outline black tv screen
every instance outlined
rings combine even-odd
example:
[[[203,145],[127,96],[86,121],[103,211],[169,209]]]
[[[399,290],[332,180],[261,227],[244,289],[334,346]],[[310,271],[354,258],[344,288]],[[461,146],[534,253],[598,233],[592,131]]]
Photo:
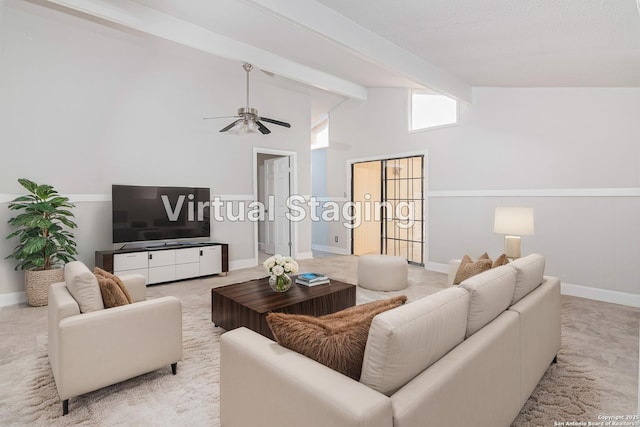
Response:
[[[112,211],[113,243],[210,237],[210,188],[151,186],[112,185]]]

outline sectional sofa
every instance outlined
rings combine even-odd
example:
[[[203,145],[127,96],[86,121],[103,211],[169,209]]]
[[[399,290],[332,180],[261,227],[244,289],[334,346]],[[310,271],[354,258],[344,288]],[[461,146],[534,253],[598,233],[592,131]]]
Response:
[[[366,346],[360,381],[356,381],[245,328],[240,328],[223,334],[221,340],[221,423],[223,427],[256,425],[265,426],[417,426],[508,426],[514,420],[548,367],[555,359],[560,347],[560,282],[558,278],[544,276],[545,257],[534,254],[474,276],[460,284],[378,315],[372,321]]]

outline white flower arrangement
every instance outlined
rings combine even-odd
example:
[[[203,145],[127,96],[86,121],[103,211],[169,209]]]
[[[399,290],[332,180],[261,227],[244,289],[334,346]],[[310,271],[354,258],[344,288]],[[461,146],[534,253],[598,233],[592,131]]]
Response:
[[[284,274],[293,274],[297,273],[299,268],[297,263],[292,257],[287,257],[277,254],[264,261],[263,265],[270,274],[274,276],[280,276]]]

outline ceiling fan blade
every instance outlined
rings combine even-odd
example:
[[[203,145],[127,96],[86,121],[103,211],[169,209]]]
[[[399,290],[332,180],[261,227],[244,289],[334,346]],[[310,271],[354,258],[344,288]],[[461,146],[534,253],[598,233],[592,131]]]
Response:
[[[266,122],[289,128],[292,126],[288,123],[264,117],[259,117],[257,118]]]
[[[258,127],[258,130],[263,134],[270,134],[271,132],[267,127],[263,125],[260,121],[257,121],[255,122]]]
[[[225,132],[229,130],[237,123],[243,120],[244,119],[238,119],[220,130],[219,132]]]
[[[224,116],[208,117],[204,117],[203,120],[214,119],[231,118],[238,118],[243,116],[239,116],[237,115],[235,116]]]

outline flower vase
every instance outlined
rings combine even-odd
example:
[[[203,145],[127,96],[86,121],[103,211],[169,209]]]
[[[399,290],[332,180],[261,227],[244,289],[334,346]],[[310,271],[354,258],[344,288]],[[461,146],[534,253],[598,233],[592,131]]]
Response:
[[[291,286],[292,282],[291,278],[286,274],[282,273],[284,274],[277,276],[272,274],[269,278],[269,284],[272,289],[276,292],[285,292],[289,290]]]

